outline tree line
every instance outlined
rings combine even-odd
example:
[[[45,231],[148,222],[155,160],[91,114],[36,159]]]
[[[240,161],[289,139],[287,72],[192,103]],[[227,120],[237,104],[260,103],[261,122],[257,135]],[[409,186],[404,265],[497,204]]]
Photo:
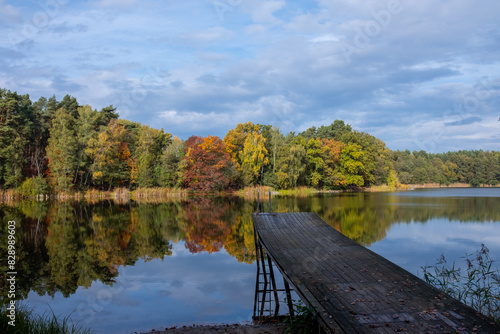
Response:
[[[497,185],[500,181],[500,153],[496,151],[463,151],[433,154],[422,151],[392,151],[379,139],[369,134],[354,130],[340,119],[318,128],[312,127],[303,132],[283,134],[276,126],[250,123],[239,124],[222,138],[214,136],[201,137],[195,136],[182,140],[166,132],[135,122],[120,119],[115,107],[110,106],[97,110],[88,105],[80,105],[74,97],[67,95],[59,102],[55,96],[48,99],[43,97],[33,103],[28,95],[20,95],[5,89],[0,89],[0,190],[17,189],[24,195],[34,195],[42,193],[80,191],[92,188],[108,190],[118,187],[133,189],[141,187],[164,187],[181,188],[197,191],[221,191],[257,185],[271,186],[279,190],[303,186],[321,189],[344,189],[386,184],[394,188],[401,184],[437,183],[445,185],[458,182],[473,185]]]

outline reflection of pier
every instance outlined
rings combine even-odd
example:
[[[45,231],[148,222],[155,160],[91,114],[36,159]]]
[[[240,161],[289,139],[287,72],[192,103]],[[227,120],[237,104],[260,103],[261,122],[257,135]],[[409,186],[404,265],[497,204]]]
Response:
[[[285,282],[285,293],[289,294],[288,284],[293,286],[294,290],[306,304],[316,309],[318,322],[325,331],[339,333],[392,333],[396,332],[419,333],[500,333],[500,326],[494,324],[468,307],[427,284],[417,277],[384,258],[376,254],[344,236],[328,225],[313,213],[304,213],[260,214],[252,214],[256,236],[258,270],[254,316],[262,312],[266,301],[277,300],[278,292],[272,263],[280,270]],[[274,303],[276,315],[279,310],[279,303]],[[263,298],[259,300],[259,294],[263,294]],[[261,272],[263,279],[259,279]]]

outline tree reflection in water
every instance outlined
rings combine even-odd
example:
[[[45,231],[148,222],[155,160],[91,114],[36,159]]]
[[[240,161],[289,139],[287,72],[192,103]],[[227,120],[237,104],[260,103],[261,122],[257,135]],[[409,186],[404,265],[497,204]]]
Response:
[[[191,253],[225,251],[240,262],[251,263],[255,260],[255,248],[251,213],[256,211],[256,201],[234,197],[194,197],[186,199],[155,203],[139,203],[133,202],[117,204],[111,201],[103,201],[93,204],[78,202],[66,203],[27,201],[0,206],[1,234],[5,239],[8,220],[15,220],[17,224],[16,263],[18,268],[17,287],[18,295],[24,300],[31,289],[39,294],[53,296],[58,290],[66,297],[74,293],[79,286],[88,287],[96,280],[112,286],[120,267],[133,265],[140,259],[147,261],[172,255],[172,243],[183,242]],[[273,212],[313,211],[332,226],[350,238],[366,246],[383,239],[393,223],[404,223],[425,222],[437,218],[461,222],[500,222],[500,197],[413,197],[388,194],[353,193],[304,197],[273,197]],[[6,253],[7,242],[1,241],[0,252]],[[1,299],[6,300],[6,290],[2,288]],[[6,272],[6,264],[2,263],[2,272]]]

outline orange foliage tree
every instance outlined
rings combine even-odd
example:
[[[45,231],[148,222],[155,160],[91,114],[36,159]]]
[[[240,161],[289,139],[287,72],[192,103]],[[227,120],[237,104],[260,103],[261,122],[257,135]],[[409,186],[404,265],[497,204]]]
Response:
[[[204,138],[197,136],[192,136],[186,142],[186,154],[182,159],[180,165],[180,170],[182,182],[182,187],[196,191],[221,191],[228,188],[233,177],[234,177],[235,169],[229,154],[226,150],[224,142],[216,136],[209,136]]]
[[[335,189],[340,187],[344,187],[348,184],[346,184],[345,176],[340,172],[340,168],[341,152],[345,145],[341,142],[333,139],[321,139],[323,155],[324,165],[324,176],[323,180],[324,186],[328,189]]]

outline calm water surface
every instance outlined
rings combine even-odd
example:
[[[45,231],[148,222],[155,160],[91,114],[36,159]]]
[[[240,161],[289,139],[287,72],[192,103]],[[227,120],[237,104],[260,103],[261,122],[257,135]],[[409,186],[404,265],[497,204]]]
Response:
[[[256,209],[256,201],[237,198],[194,198],[164,203],[134,203],[118,204],[111,202],[65,204],[26,202],[0,206],[0,217],[3,221],[1,251],[5,254],[6,243],[5,234],[8,220],[17,220],[17,281],[19,297],[39,313],[50,312],[67,315],[91,328],[93,333],[130,333],[179,325],[244,322],[252,319],[255,283],[254,244],[251,215]],[[450,262],[455,261],[460,265],[463,256],[478,250],[483,242],[488,247],[492,258],[500,260],[500,188],[482,189],[444,189],[383,193],[327,194],[304,198],[290,197],[272,198],[273,212],[313,211],[339,231],[413,273],[421,276],[421,267],[434,264],[442,253]]]

